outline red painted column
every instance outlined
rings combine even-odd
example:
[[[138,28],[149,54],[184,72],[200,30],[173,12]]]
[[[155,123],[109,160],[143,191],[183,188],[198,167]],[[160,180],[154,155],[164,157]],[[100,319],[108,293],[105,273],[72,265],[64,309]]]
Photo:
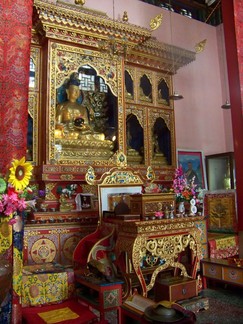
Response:
[[[32,20],[33,0],[8,0],[1,2],[0,9],[0,94],[0,161],[0,172],[5,174],[13,158],[20,158],[25,156],[26,152],[28,104],[29,62],[30,56],[30,45]]]
[[[222,10],[224,30],[225,35],[226,53],[229,81],[231,109],[232,122],[233,130],[234,150],[236,174],[236,184],[238,215],[238,225],[240,237],[240,257],[243,257],[243,118],[242,114],[243,90],[243,11],[243,0],[222,0]]]

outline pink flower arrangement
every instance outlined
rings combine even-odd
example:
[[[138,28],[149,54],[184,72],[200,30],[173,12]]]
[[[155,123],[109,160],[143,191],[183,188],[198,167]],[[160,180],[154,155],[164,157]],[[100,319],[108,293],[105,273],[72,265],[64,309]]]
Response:
[[[154,213],[155,217],[160,218],[161,218],[165,215],[164,214],[162,211],[158,211]]]
[[[2,213],[6,216],[10,216],[11,215],[18,210],[19,211],[23,211],[26,207],[26,203],[25,199],[21,197],[21,193],[20,192],[16,192],[14,188],[9,185],[8,184],[7,192],[1,195],[0,196],[0,213]]]
[[[175,170],[175,176],[173,182],[173,191],[176,195],[176,201],[179,202],[185,201],[189,201],[193,198],[196,198],[196,189],[195,189],[197,185],[195,184],[193,179],[189,184],[184,173],[183,172],[182,165]]]

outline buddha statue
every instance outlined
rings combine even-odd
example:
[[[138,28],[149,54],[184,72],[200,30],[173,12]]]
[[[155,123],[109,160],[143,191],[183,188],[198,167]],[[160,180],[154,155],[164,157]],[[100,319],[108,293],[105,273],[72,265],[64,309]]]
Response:
[[[153,134],[153,160],[154,162],[158,162],[163,165],[167,165],[167,161],[166,158],[160,148],[158,134]]]
[[[94,119],[94,112],[91,106],[88,108],[77,101],[81,94],[81,91],[79,87],[80,81],[77,73],[73,73],[71,76],[66,89],[67,97],[66,101],[57,105],[56,114],[55,137],[55,144],[61,145],[62,149],[61,155],[67,157],[71,154],[72,158],[81,158],[80,149],[84,150],[82,156],[98,156],[98,158],[102,158],[102,153],[105,158],[109,158],[114,145],[113,142],[105,139],[105,135],[94,131],[92,123]],[[97,147],[100,150],[100,154],[97,153]]]
[[[79,87],[79,79],[75,77],[71,78],[69,83],[68,83],[66,91],[68,100],[63,103],[58,104],[56,112],[56,133],[55,131],[56,138],[60,138],[77,139],[80,134],[87,134],[92,132],[90,121],[89,113],[88,109],[79,103],[77,101],[81,94]]]

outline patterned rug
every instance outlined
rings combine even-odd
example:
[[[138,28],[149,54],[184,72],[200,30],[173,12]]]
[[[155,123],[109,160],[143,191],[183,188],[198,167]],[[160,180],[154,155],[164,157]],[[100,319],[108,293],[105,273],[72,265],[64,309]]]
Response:
[[[209,310],[203,310],[199,311],[196,315],[197,319],[197,324],[228,324],[226,323],[235,324],[243,324],[243,298],[242,289],[236,288],[226,289],[219,288],[215,289],[206,289],[202,291],[201,295],[209,298]]]

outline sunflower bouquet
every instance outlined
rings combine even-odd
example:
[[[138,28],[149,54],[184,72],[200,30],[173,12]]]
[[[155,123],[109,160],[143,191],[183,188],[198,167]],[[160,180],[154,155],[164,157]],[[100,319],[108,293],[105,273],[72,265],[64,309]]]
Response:
[[[13,215],[16,211],[23,211],[27,206],[27,202],[25,198],[25,192],[30,180],[32,173],[33,166],[30,163],[25,161],[25,156],[19,160],[15,159],[12,162],[12,166],[9,170],[8,175],[4,177],[0,175],[0,216],[4,216],[4,217]]]

